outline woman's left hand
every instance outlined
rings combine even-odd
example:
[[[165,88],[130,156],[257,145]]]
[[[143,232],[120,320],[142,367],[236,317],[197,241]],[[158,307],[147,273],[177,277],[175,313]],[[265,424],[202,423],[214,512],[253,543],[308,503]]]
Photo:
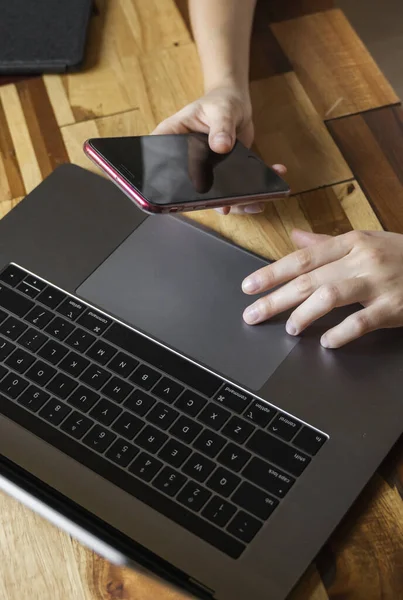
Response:
[[[325,348],[337,348],[371,331],[383,328],[403,327],[403,235],[379,231],[367,232],[354,231],[335,237],[294,230],[292,237],[299,250],[252,274],[243,281],[242,290],[248,294],[263,293],[281,285],[278,289],[259,299],[244,311],[244,320],[249,324],[257,324],[289,309],[296,307],[287,321],[286,330],[291,335],[298,335],[312,323],[335,308],[360,302],[364,308],[354,313],[322,336],[321,343]]]

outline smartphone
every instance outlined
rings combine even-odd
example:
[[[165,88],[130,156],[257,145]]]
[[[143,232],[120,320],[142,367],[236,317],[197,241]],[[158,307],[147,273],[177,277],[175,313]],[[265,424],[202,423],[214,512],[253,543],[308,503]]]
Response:
[[[265,200],[287,196],[290,192],[289,186],[275,171],[270,168],[255,154],[237,141],[232,151],[227,154],[217,154],[210,149],[207,135],[199,133],[92,139],[87,140],[84,145],[84,152],[140,208],[148,213],[170,213],[206,209],[241,204],[250,204],[260,200]]]

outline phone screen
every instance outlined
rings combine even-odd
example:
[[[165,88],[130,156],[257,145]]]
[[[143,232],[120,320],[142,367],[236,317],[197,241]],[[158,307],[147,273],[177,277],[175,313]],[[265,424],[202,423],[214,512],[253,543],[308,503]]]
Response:
[[[215,153],[209,147],[207,134],[193,134],[91,139],[90,144],[107,162],[151,203],[162,206],[212,200],[258,195],[287,193],[289,189],[286,183],[258,157],[238,142],[230,153],[224,155]]]

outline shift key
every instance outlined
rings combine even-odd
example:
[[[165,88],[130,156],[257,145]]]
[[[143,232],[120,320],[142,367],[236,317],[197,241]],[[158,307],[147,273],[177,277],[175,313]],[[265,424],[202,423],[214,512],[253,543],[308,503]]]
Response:
[[[245,445],[251,450],[265,459],[296,476],[300,476],[310,461],[309,457],[297,449],[292,447],[263,431],[257,430]]]
[[[22,317],[34,306],[34,302],[27,298],[8,288],[2,284],[0,284],[0,307],[4,308],[10,312],[20,317]]]

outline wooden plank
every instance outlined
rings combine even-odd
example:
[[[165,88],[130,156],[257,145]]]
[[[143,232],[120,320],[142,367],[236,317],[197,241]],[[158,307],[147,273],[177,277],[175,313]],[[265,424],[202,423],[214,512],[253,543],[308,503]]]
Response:
[[[401,108],[389,107],[361,115],[357,115],[331,121],[327,125],[355,174],[361,186],[372,205],[382,225],[388,230],[403,233],[403,112]]]
[[[83,145],[86,140],[93,137],[132,136],[139,135],[143,135],[147,133],[147,127],[139,111],[135,110],[126,113],[70,125],[62,128],[62,134],[69,158],[71,162],[101,175],[101,172],[86,156],[83,151]]]
[[[324,11],[333,8],[335,3],[334,0],[269,0],[258,0],[256,9],[259,19],[266,21],[269,20],[273,22],[285,20],[320,11]]]
[[[13,198],[25,194],[25,188],[21,172],[16,155],[15,148],[0,95],[0,202],[4,202],[9,201]]]
[[[331,10],[275,24],[271,27],[306,91],[321,117],[327,119],[398,103],[399,99],[389,83],[381,72],[370,54],[344,15],[340,10]]]
[[[294,73],[288,73],[264,80],[252,82],[251,89],[256,133],[255,142],[257,149],[267,164],[284,163],[289,169],[287,179],[291,186],[293,194],[341,182],[352,178],[352,173],[337,147],[332,140],[326,128]]]

